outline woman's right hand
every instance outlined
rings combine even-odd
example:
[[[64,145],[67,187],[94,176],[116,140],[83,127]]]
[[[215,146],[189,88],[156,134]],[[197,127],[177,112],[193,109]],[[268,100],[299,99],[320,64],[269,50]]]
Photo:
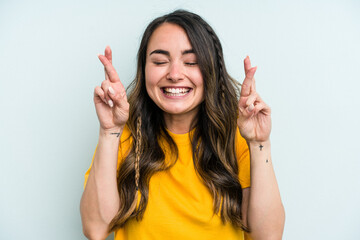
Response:
[[[124,127],[128,119],[129,115],[129,104],[127,100],[126,91],[123,85],[120,80],[118,75],[112,64],[112,54],[111,50],[108,45],[105,50],[105,55],[98,55],[99,59],[104,66],[105,72],[105,79],[102,83],[101,86],[97,86],[94,91],[94,102],[96,110],[97,115],[100,123],[101,130],[113,130],[118,129]]]

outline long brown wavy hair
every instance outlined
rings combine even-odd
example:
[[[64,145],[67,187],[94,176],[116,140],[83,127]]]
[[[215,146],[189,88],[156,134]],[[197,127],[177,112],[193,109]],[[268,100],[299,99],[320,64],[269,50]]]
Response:
[[[177,146],[167,131],[162,111],[148,96],[145,85],[145,69],[147,48],[149,40],[153,32],[163,23],[173,23],[183,28],[186,32],[195,54],[204,80],[204,100],[200,105],[199,111],[189,130],[195,127],[193,135],[191,139],[194,165],[197,172],[213,196],[214,213],[219,213],[223,222],[229,221],[235,226],[247,231],[242,219],[241,207],[242,197],[242,189],[238,177],[238,167],[235,150],[235,138],[238,109],[239,84],[228,75],[225,66],[222,48],[219,40],[213,29],[198,15],[184,10],[179,10],[155,19],[148,26],[144,32],[138,52],[137,69],[136,77],[129,87],[130,91],[129,96],[130,112],[127,124],[131,132],[131,136],[133,140],[132,147],[128,155],[120,167],[118,177],[118,187],[120,199],[120,209],[109,225],[109,231],[113,231],[124,226],[127,221],[132,218],[141,219],[147,206],[149,189],[149,182],[152,175],[157,172],[166,170],[175,164],[178,152]],[[163,139],[171,148],[175,159],[169,163],[165,163],[165,154],[158,140]],[[139,193],[141,193],[140,203],[137,208]]]

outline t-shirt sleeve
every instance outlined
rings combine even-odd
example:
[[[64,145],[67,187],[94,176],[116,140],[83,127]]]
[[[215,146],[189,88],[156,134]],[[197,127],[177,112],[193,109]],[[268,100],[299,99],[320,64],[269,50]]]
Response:
[[[236,155],[238,163],[239,171],[239,180],[242,187],[243,188],[247,188],[251,186],[250,177],[250,155],[248,146],[245,139],[240,135],[240,131],[237,127],[236,134],[235,143]]]
[[[84,179],[85,177],[84,182],[84,190],[86,186],[86,185],[90,172],[93,162],[96,152],[97,148],[97,147],[96,145],[95,151],[93,155],[92,161],[89,168],[88,169],[85,174]]]
[[[123,132],[121,136],[119,147],[118,156],[117,167],[117,171],[118,171],[123,161],[126,157],[131,149],[132,143],[131,133],[127,126],[125,126]],[[86,185],[91,169],[96,153],[97,149],[97,146],[96,148],[90,166],[86,172],[84,178],[84,190],[86,186]]]

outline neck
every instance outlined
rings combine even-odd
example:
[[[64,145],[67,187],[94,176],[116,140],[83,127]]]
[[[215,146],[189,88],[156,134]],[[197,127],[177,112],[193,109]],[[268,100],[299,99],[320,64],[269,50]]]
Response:
[[[196,116],[196,113],[188,114],[177,115],[175,114],[164,113],[164,118],[166,126],[167,129],[171,132],[177,134],[182,134],[187,133],[191,130],[190,128],[194,126],[191,126],[191,125],[193,121]]]

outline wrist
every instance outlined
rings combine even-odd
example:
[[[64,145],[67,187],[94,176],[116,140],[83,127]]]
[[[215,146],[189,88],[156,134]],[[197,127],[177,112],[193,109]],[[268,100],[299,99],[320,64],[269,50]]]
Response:
[[[250,148],[254,148],[254,147],[262,149],[262,148],[267,147],[271,145],[270,143],[270,139],[267,139],[263,141],[251,140],[252,141],[247,141],[247,143],[249,147]]]
[[[115,127],[107,129],[105,129],[101,127],[100,126],[99,136],[102,137],[113,137],[120,138],[121,135],[124,128],[125,127]]]

